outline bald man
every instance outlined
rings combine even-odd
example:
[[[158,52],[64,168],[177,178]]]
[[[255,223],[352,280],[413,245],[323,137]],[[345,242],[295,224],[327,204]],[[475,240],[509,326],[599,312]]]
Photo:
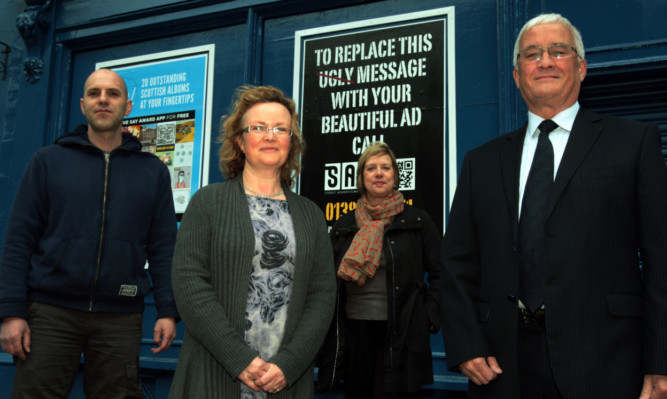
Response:
[[[139,358],[143,320],[144,297],[153,291],[157,310],[157,318],[154,329],[155,353],[167,350],[175,336],[175,325],[178,315],[171,288],[171,263],[176,233],[176,222],[168,168],[156,156],[141,151],[141,144],[135,137],[122,131],[122,121],[132,110],[125,81],[116,73],[106,68],[92,73],[86,80],[80,106],[88,124],[79,126],[50,145],[36,151],[25,170],[10,212],[0,264],[0,309],[2,349],[14,357],[16,369],[12,398],[67,398],[75,381],[82,355],[84,360],[84,390],[87,398],[142,398]]]

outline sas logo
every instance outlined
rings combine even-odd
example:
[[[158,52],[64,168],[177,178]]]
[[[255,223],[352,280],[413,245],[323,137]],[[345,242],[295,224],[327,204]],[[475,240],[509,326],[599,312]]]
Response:
[[[329,163],[324,165],[324,191],[352,190],[356,190],[356,172],[357,162],[348,162],[344,163]]]
[[[328,191],[357,190],[356,181],[356,174],[357,162],[346,162],[344,163],[328,163],[324,165],[324,191]],[[404,191],[416,189],[415,179],[416,173],[416,158],[404,158],[397,159],[397,163],[400,176],[400,185],[399,189]]]

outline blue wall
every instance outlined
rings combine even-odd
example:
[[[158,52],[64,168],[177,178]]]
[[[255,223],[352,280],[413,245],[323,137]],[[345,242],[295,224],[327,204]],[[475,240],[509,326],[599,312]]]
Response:
[[[586,47],[590,73],[641,65],[667,62],[667,3],[663,0],[424,0],[384,0],[380,1],[344,0],[317,1],[309,0],[272,1],[268,0],[220,1],[198,0],[118,0],[101,4],[98,0],[52,0],[40,14],[44,24],[35,41],[26,44],[16,28],[16,17],[29,8],[22,0],[3,0],[0,21],[0,40],[10,46],[5,80],[0,81],[0,240],[4,237],[7,216],[17,185],[27,161],[34,151],[83,121],[78,104],[85,77],[94,69],[95,62],[212,43],[216,44],[213,99],[214,129],[218,127],[217,118],[228,109],[234,88],[244,83],[272,84],[291,94],[293,74],[294,34],[296,30],[450,6],[455,8],[457,159],[461,162],[466,151],[524,124],[525,108],[511,76],[511,52],[517,32],[526,20],[541,12],[558,12],[569,18],[581,31]],[[150,354],[151,339],[147,338],[142,353],[146,386],[153,392],[147,397],[164,397],[178,353],[178,343],[167,353],[157,356]],[[465,380],[446,372],[444,349],[439,335],[432,340],[438,381],[424,397],[444,397],[444,392],[465,389]],[[0,397],[8,396],[13,368],[8,357],[2,353],[0,357]],[[27,81],[23,69],[24,58],[42,59],[45,71],[34,84]],[[217,146],[212,145],[210,182],[222,180],[217,168]],[[150,337],[154,314],[149,300],[145,317],[147,329],[146,337]]]

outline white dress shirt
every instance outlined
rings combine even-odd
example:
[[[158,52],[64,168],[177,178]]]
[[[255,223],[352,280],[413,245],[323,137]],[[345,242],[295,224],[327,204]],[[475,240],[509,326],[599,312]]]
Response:
[[[577,101],[572,106],[555,115],[552,119],[559,126],[549,136],[554,152],[554,181],[556,176],[574,121],[580,107]],[[544,119],[528,111],[528,122],[526,131],[526,135],[523,146],[520,171],[519,200],[519,212],[520,214],[525,187],[536,149],[539,133],[538,126]]]

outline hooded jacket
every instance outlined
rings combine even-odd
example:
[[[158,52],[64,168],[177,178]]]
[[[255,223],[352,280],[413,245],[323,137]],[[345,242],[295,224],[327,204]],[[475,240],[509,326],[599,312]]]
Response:
[[[391,225],[387,226],[384,233],[382,250],[387,263],[387,292],[388,308],[387,331],[389,344],[386,349],[384,362],[385,392],[414,392],[433,382],[433,372],[429,333],[436,334],[440,328],[439,281],[441,271],[440,254],[440,236],[430,216],[425,212],[406,204],[402,213],[397,215]],[[345,289],[342,280],[338,278],[339,292],[334,320],[325,340],[318,359],[319,368],[316,389],[321,392],[331,389],[344,377],[345,351]],[[332,229],[330,235],[334,252],[334,264],[336,271],[358,229],[353,211],[341,216]],[[426,274],[428,283],[423,280]]]
[[[57,139],[54,144],[40,149],[31,158],[22,178],[9,216],[0,265],[0,318],[12,316],[27,318],[26,301],[36,301],[72,309],[91,312],[143,312],[144,298],[153,289],[158,317],[178,317],[171,287],[171,264],[177,227],[170,184],[170,174],[165,164],[152,154],[141,151],[141,143],[132,135],[123,133],[122,145],[107,154],[89,142],[86,125],[80,125],[73,131]]]

